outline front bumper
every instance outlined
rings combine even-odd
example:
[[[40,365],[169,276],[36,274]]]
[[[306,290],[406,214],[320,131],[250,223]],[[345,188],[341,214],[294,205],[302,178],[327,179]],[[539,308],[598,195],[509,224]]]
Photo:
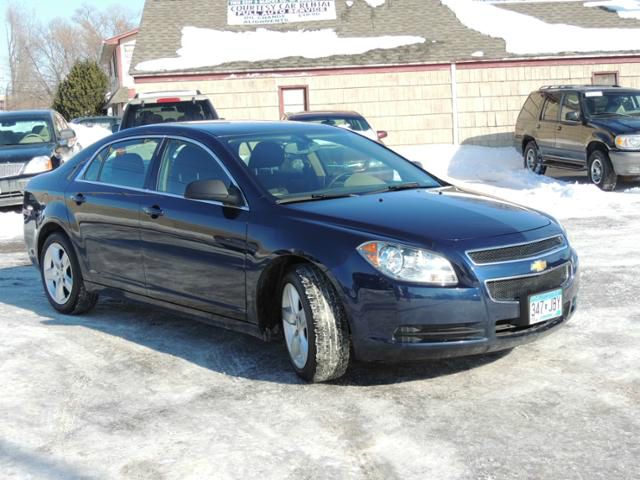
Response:
[[[35,175],[28,175],[16,177],[0,178],[0,207],[21,205],[23,202],[23,195],[27,182]]]
[[[563,290],[563,316],[545,322],[528,325],[527,298],[513,302],[495,301],[491,298],[483,281],[473,288],[434,288],[415,286],[406,286],[383,292],[379,290],[360,290],[361,306],[356,312],[350,312],[352,323],[352,341],[356,357],[361,361],[372,362],[399,362],[475,355],[508,349],[531,342],[548,334],[563,325],[576,312],[579,281],[578,259],[574,252],[570,250],[570,258],[559,253],[556,259],[559,264],[569,262],[570,274],[568,279],[557,287]],[[412,332],[418,332],[412,337]]]
[[[640,151],[625,151],[613,150],[608,153],[615,172],[615,174],[623,176],[633,176],[640,175]]]

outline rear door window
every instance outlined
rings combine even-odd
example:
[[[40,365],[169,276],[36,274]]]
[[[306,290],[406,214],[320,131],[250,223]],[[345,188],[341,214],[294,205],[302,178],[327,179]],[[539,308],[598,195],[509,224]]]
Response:
[[[542,119],[546,121],[557,121],[560,108],[559,101],[559,96],[555,94],[547,94],[543,112],[542,115]]]
[[[107,147],[97,155],[87,169],[83,177],[84,180],[125,187],[142,189],[145,183],[145,179],[155,153],[160,143],[160,139],[138,139],[115,143]]]

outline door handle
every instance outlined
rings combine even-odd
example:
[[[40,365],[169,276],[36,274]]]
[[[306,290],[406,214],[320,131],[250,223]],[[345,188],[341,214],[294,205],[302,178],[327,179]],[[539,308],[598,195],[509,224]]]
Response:
[[[77,193],[77,194],[71,196],[70,199],[78,205],[80,205],[86,202],[87,200],[85,196],[81,193]]]
[[[536,129],[540,129],[541,128],[541,124],[539,123],[536,125]]]
[[[557,131],[561,131],[562,130],[562,126],[560,125],[559,124],[556,128]]]
[[[159,206],[155,205],[150,207],[144,207],[142,211],[153,219],[155,219],[159,217],[164,215],[164,212]]]

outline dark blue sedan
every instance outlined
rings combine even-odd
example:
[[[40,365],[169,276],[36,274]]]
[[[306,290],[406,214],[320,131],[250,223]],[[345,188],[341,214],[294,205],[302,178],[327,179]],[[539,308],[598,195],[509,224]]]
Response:
[[[343,376],[352,356],[365,361],[397,361],[468,355],[508,349],[540,337],[563,324],[576,309],[578,259],[559,223],[545,214],[459,189],[439,180],[382,145],[351,132],[328,126],[287,122],[279,123],[208,122],[156,125],[126,130],[94,144],[53,172],[31,179],[24,197],[25,237],[30,258],[40,269],[46,296],[55,310],[72,315],[86,312],[96,304],[99,294],[117,295],[177,310],[217,325],[269,339],[284,337],[293,368],[305,380],[320,382]]]

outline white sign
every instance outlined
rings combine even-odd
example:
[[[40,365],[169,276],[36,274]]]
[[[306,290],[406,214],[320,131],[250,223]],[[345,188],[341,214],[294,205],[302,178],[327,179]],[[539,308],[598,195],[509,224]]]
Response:
[[[335,0],[228,0],[227,24],[232,25],[254,25],[275,24],[336,19]]]

